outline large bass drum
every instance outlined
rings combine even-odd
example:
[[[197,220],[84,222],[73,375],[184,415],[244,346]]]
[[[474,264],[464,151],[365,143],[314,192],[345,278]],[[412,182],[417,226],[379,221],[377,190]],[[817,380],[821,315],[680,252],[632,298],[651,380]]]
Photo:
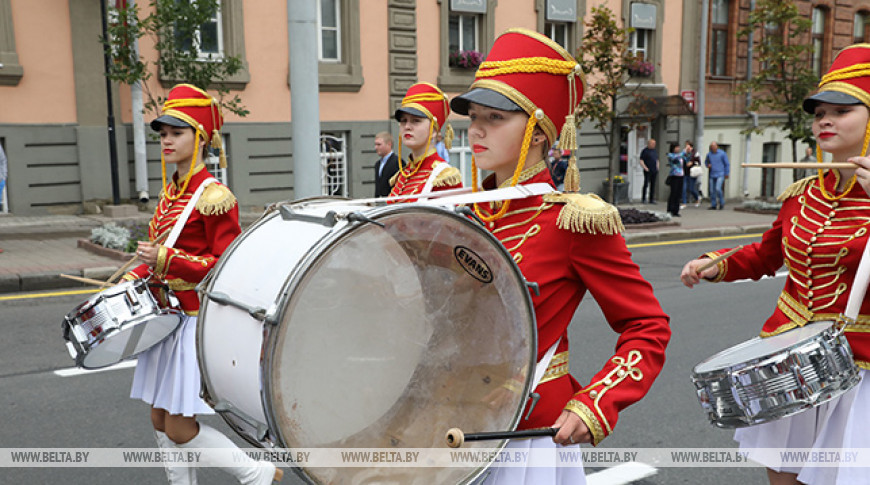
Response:
[[[535,362],[536,334],[532,303],[526,283],[507,250],[484,227],[450,210],[409,203],[375,208],[347,204],[284,205],[265,215],[227,249],[203,289],[197,344],[205,398],[241,436],[256,446],[290,448],[443,448],[445,432],[452,427],[474,430],[515,429],[527,398]],[[295,470],[309,482],[336,484],[367,483],[464,483],[477,477],[485,467],[355,468],[299,467]],[[491,448],[503,445],[490,443],[468,445]]]

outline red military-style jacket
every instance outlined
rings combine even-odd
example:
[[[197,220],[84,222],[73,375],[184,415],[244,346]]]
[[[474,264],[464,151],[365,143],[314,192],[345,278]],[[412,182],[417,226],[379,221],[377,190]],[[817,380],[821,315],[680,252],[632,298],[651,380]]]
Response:
[[[205,188],[173,247],[160,246],[157,263],[153,269],[153,275],[167,284],[177,297],[184,312],[189,315],[198,315],[199,300],[195,287],[214,266],[220,256],[240,232],[238,206],[232,192],[225,186],[217,182],[213,182]],[[149,241],[164,241],[193,194],[203,181],[213,176],[200,164],[195,169],[187,188],[177,200],[173,201],[168,197],[175,197],[179,191],[177,176],[164,188],[148,229]],[[126,274],[124,280],[144,278],[150,275],[152,271],[148,265],[141,264]],[[155,289],[155,294],[163,305],[169,304],[164,293]]]
[[[555,193],[510,201],[508,210],[504,216],[486,225],[511,253],[526,279],[539,285],[539,295],[532,295],[538,330],[538,360],[559,340],[556,353],[535,392],[541,396],[529,418],[520,422],[518,429],[550,427],[564,410],[575,412],[586,423],[593,436],[593,444],[597,444],[612,432],[621,410],[642,398],[649,389],[664,364],[666,347],[670,337],[669,317],[665,314],[653,293],[652,287],[641,275],[628,250],[621,234],[622,224],[616,209],[594,195],[566,194]],[[620,334],[613,355],[584,387],[568,373],[568,327],[581,300],[587,292],[592,294],[612,329]],[[553,183],[544,161],[521,173],[519,184]],[[479,205],[485,216],[500,209],[500,203]],[[484,188],[494,189],[494,180],[491,176],[484,183]]]
[[[448,165],[436,175],[432,185],[432,191],[440,191],[458,188],[462,187],[461,175],[458,169],[450,165],[438,156],[433,150],[419,161],[410,159],[394,177],[391,181],[392,189],[389,195],[391,197],[406,195],[413,195],[422,192],[435,167],[442,164]],[[415,202],[411,200],[404,200],[401,202]]]
[[[761,333],[762,337],[775,335],[810,322],[835,320],[845,309],[862,253],[867,242],[870,225],[870,198],[858,183],[844,197],[837,200],[828,200],[821,192],[818,177],[810,177],[794,183],[780,197],[783,204],[772,228],[765,232],[761,241],[747,246],[718,264],[719,273],[713,282],[728,281],[774,275],[784,262],[788,270],[788,276],[773,313],[764,324]],[[856,322],[846,327],[845,334],[852,348],[857,366],[870,370],[870,301],[864,298]],[[834,188],[839,182],[839,172],[829,171],[823,180],[828,194],[835,194]],[[706,254],[712,258],[729,250],[723,249]]]

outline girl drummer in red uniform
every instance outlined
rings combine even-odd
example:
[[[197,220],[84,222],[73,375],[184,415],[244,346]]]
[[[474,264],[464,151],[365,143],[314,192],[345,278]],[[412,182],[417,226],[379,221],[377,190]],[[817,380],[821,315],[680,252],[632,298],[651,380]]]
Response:
[[[389,197],[418,194],[423,192],[448,190],[461,187],[462,183],[460,171],[449,164],[436,153],[435,136],[446,124],[445,144],[449,149],[454,134],[447,120],[449,110],[447,98],[439,88],[429,83],[421,82],[410,87],[403,99],[401,107],[397,109],[394,115],[400,126],[400,140],[398,145],[399,171],[391,182],[392,188]],[[402,146],[408,147],[411,151],[406,164],[402,159]],[[402,200],[408,202],[414,200]]]
[[[230,190],[215,180],[204,165],[208,143],[221,150],[221,166],[225,164],[219,130],[224,122],[217,102],[203,90],[189,84],[179,84],[170,91],[160,116],[150,124],[160,137],[164,188],[149,227],[149,242],[139,242],[137,254],[143,263],[124,276],[126,280],[151,277],[154,282],[162,282],[175,293],[185,317],[176,333],[139,356],[131,392],[131,398],[141,399],[151,406],[151,419],[160,448],[214,448],[214,453],[201,453],[200,465],[220,467],[245,484],[268,484],[281,477],[284,472],[268,462],[255,462],[242,453],[237,454],[244,461],[233,461],[230,451],[235,448],[234,443],[218,431],[196,421],[196,415],[215,413],[200,397],[200,373],[196,356],[195,337],[199,301],[195,287],[206,275],[240,231],[237,202]],[[196,467],[176,467],[166,464],[166,473],[170,484],[196,484]],[[176,171],[167,184],[166,164],[176,165]],[[163,306],[169,304],[165,292],[157,289],[157,296]],[[191,203],[194,207],[185,221],[181,212]],[[177,237],[171,233],[177,224],[181,224]]]
[[[794,183],[779,197],[783,203],[776,221],[759,242],[745,247],[717,265],[699,273],[698,269],[712,258],[727,252],[727,248],[709,253],[686,264],[681,273],[682,283],[691,288],[702,279],[715,282],[772,276],[785,263],[789,273],[773,314],[766,321],[761,332],[762,337],[772,336],[817,321],[834,321],[845,310],[870,227],[870,160],[867,156],[870,128],[870,44],[858,44],[843,49],[836,57],[828,73],[822,77],[818,93],[804,100],[803,109],[815,116],[811,127],[817,143],[817,161],[823,162],[822,151],[832,154],[833,162],[852,162],[856,168],[825,170],[821,163],[817,174]],[[847,323],[844,331],[863,379],[857,387],[812,409],[778,420],[738,430],[734,437],[742,448],[807,449],[870,448],[870,386],[866,382],[866,369],[870,369],[870,301],[863,299],[857,320]],[[844,484],[867,483],[866,470],[859,468],[784,464],[757,457],[767,467],[770,484]]]
[[[664,352],[670,337],[669,320],[654,295],[651,285],[641,276],[621,236],[622,225],[617,210],[594,195],[577,194],[579,178],[575,159],[572,155],[564,185],[570,193],[554,193],[514,200],[474,205],[474,210],[490,231],[507,247],[527,280],[539,284],[539,293],[532,295],[538,330],[538,366],[546,369],[535,391],[541,396],[528,418],[521,421],[518,429],[559,427],[556,437],[511,441],[510,448],[544,448],[581,443],[598,443],[613,432],[621,410],[640,399],[648,391],[664,362]],[[469,91],[451,100],[451,109],[470,118],[468,134],[473,153],[473,175],[478,167],[494,172],[482,182],[483,190],[537,183],[553,184],[546,161],[546,153],[561,131],[560,146],[573,151],[576,147],[575,110],[585,85],[577,60],[556,43],[538,33],[513,28],[497,38]],[[587,291],[596,299],[612,329],[620,335],[613,355],[585,386],[568,374],[569,345],[567,329],[580,302]],[[485,483],[585,483],[582,467],[494,467]],[[479,191],[475,175],[472,187]]]

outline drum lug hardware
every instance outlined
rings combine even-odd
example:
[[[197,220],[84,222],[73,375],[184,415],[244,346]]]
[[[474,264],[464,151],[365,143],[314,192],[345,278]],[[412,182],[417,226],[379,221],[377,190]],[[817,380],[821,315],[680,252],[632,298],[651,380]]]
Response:
[[[466,205],[461,206],[457,206],[454,210],[457,214],[464,215],[475,220],[479,224],[485,228],[485,224],[480,218],[470,207]]]
[[[268,427],[264,424],[259,422],[250,416],[238,409],[228,401],[220,400],[215,404],[214,409],[216,412],[223,413],[228,413],[233,415],[256,429],[256,439],[263,442],[268,431]]]
[[[528,288],[533,292],[535,296],[540,296],[540,291],[539,286],[537,282],[531,282],[526,280],[525,283]]]
[[[325,216],[320,217],[297,213],[287,206],[280,206],[279,212],[283,220],[287,221],[292,220],[297,220],[305,222],[311,222],[323,225],[327,227],[333,227],[336,223],[338,219],[335,211],[329,211]]]
[[[206,294],[209,299],[210,300],[222,305],[227,305],[246,311],[250,316],[259,321],[265,321],[267,318],[267,309],[260,307],[256,307],[250,306],[235,300],[223,293],[219,292],[211,292]]]
[[[537,403],[541,396],[537,392],[533,392],[529,394],[529,398],[531,399],[531,403],[530,404],[529,409],[524,419],[524,420],[528,420],[529,417],[533,411]]]
[[[350,222],[367,223],[374,224],[384,229],[384,224],[375,221],[371,219],[363,214],[359,212],[351,212],[344,217]]]

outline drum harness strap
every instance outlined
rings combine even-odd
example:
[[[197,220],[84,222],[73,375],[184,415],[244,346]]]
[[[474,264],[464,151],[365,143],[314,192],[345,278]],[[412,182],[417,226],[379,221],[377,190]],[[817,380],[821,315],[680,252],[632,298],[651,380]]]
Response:
[[[176,221],[169,235],[162,245],[167,248],[172,248],[177,240],[187,220],[191,214],[198,200],[201,196],[207,186],[218,180],[211,176],[203,181],[192,195],[182,212]],[[149,286],[165,289],[169,289],[168,285],[164,283],[156,284],[149,283]]]
[[[533,385],[530,391],[529,398],[532,400],[528,411],[524,419],[528,419],[540,398],[540,394],[534,392],[541,381],[555,354],[558,346],[561,341],[560,337],[547,351],[540,361],[536,364]]]
[[[426,193],[431,192],[433,186],[436,179],[439,174],[450,166],[445,163],[441,163],[434,166],[421,192]]]

